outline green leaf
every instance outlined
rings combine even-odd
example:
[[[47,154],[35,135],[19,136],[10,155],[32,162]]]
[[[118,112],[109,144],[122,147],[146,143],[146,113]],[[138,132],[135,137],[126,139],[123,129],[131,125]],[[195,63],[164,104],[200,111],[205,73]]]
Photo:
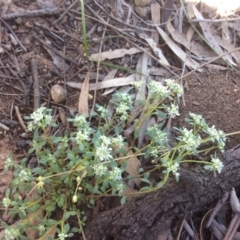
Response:
[[[70,229],[70,227],[69,223],[68,223],[64,225],[64,233],[67,234]]]
[[[149,179],[143,178],[141,178],[141,181],[147,183],[151,185],[151,181],[150,183]]]
[[[64,220],[66,220],[71,216],[75,216],[76,214],[77,213],[73,211],[70,211],[66,212],[64,216]]]
[[[122,196],[120,201],[121,205],[124,205],[126,202],[126,196]]]

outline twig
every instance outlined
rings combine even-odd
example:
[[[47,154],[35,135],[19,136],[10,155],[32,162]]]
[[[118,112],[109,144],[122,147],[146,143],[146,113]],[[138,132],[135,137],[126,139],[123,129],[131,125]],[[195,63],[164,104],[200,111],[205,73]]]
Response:
[[[97,73],[95,86],[94,93],[93,103],[90,115],[90,121],[91,119],[92,113],[95,107],[96,99],[97,90],[99,78],[99,73],[100,61],[98,58],[97,67]],[[101,41],[99,51],[98,55],[99,54],[100,54],[102,50],[103,41]],[[106,25],[102,35],[102,40],[105,37],[106,29]],[[107,23],[109,22],[109,18],[108,17]]]
[[[58,8],[48,8],[44,9],[30,11],[22,12],[17,12],[9,14],[5,14],[1,15],[1,18],[6,20],[20,17],[34,17],[39,16],[50,15],[59,14]]]
[[[33,78],[33,82],[34,98],[34,110],[38,109],[40,106],[40,92],[38,76],[38,68],[37,63],[33,58],[31,61],[32,72]]]
[[[80,63],[77,62],[71,58],[67,56],[63,56],[65,55],[63,54],[57,50],[52,47],[44,41],[38,37],[36,33],[34,32],[32,32],[33,37],[38,41],[51,50],[59,56],[68,61],[78,66],[80,66]]]
[[[9,31],[10,31],[15,38],[18,43],[25,52],[27,52],[27,50],[23,45],[14,32],[8,23],[1,18],[0,17],[1,20]]]
[[[222,54],[215,58],[208,61],[209,62],[203,63],[203,64],[198,67],[201,68],[210,63],[215,61],[220,58],[221,58],[226,55],[236,51],[239,51],[240,49],[240,47],[239,47],[237,48],[236,48],[232,50]],[[191,74],[197,71],[198,68],[197,68],[193,70],[188,73],[182,77],[181,78],[183,79],[190,75]]]
[[[192,23],[197,22],[212,22],[210,23],[215,22],[220,22],[229,21],[227,22],[232,21],[239,21],[240,19],[240,18],[229,18],[227,19],[193,19],[188,21],[190,22],[194,22]]]
[[[27,128],[25,124],[22,119],[21,114],[20,114],[18,106],[15,106],[15,110],[18,120],[20,124],[24,130],[26,132],[27,132]]]
[[[53,26],[63,19],[64,17],[68,12],[79,0],[77,0],[72,4],[63,12],[59,18],[52,23]]]
[[[0,128],[5,129],[3,130],[9,131],[10,128],[5,125],[1,123],[0,124]]]
[[[107,26],[119,33],[123,39],[124,39],[131,44],[137,48],[138,48],[147,54],[156,61],[158,62],[160,60],[158,59],[148,52],[142,47],[141,47],[132,41],[127,38],[127,37],[132,38],[132,36],[131,36],[126,33],[121,31],[115,27],[109,24],[100,17],[98,15],[99,19],[97,19],[88,15],[86,15],[88,18],[93,19],[93,20],[103,24],[106,26]],[[172,68],[176,69],[175,67],[171,66],[167,67],[164,65],[161,66],[164,68],[172,74],[178,79],[180,79],[180,77],[174,72],[170,69],[168,68]],[[145,46],[149,46],[147,44],[137,39],[134,39],[135,42],[139,42]],[[94,11],[87,5],[87,8],[95,15]]]

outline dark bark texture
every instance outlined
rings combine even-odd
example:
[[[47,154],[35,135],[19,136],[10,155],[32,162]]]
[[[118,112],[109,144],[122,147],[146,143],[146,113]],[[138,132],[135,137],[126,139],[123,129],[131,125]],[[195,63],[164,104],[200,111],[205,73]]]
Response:
[[[165,229],[169,227],[176,216],[181,217],[190,212],[195,210],[200,209],[217,198],[221,197],[224,192],[230,191],[232,187],[240,185],[240,145],[225,152],[222,157],[224,167],[221,173],[214,176],[213,173],[206,170],[202,166],[198,166],[190,171],[183,169],[180,170],[180,182],[169,181],[164,187],[157,191],[146,195],[139,196],[128,202],[124,205],[98,214],[87,226],[85,230],[87,239],[96,240],[106,239],[123,240],[142,240],[149,239],[153,240],[158,239],[159,234]]]

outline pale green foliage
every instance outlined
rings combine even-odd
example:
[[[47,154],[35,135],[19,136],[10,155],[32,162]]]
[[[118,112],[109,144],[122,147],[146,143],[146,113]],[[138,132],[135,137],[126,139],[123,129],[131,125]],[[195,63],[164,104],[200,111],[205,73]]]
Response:
[[[207,143],[211,143],[217,145],[205,149],[206,151],[218,148],[223,151],[226,138],[222,131],[216,130],[214,126],[209,127],[201,116],[190,113],[190,118],[186,121],[191,125],[192,129],[183,128],[178,130],[177,142],[170,147],[168,136],[168,130],[164,125],[169,117],[173,118],[179,115],[178,101],[183,91],[182,87],[174,80],[168,79],[162,82],[151,81],[147,86],[148,93],[145,101],[140,103],[143,113],[139,119],[132,119],[134,101],[129,93],[118,92],[113,95],[112,103],[116,106],[112,116],[104,106],[97,105],[93,117],[94,121],[90,122],[83,116],[78,115],[68,120],[72,126],[71,132],[65,132],[60,135],[52,134],[56,125],[52,117],[52,111],[43,107],[39,108],[28,117],[28,130],[33,132],[32,145],[28,152],[34,154],[39,164],[31,169],[27,167],[27,159],[23,159],[22,164],[15,164],[12,156],[6,159],[5,172],[14,168],[14,178],[12,182],[12,188],[6,192],[6,196],[3,200],[3,206],[7,209],[11,208],[12,215],[16,215],[23,220],[18,229],[11,229],[4,222],[8,237],[21,235],[26,229],[25,223],[28,228],[33,227],[28,221],[27,214],[43,212],[46,218],[42,219],[36,214],[40,236],[46,236],[52,227],[57,227],[57,239],[62,240],[73,235],[76,229],[69,226],[68,221],[69,217],[76,217],[79,226],[77,231],[82,231],[86,218],[79,205],[84,204],[93,205],[100,195],[117,195],[121,197],[121,203],[125,202],[124,190],[126,185],[125,180],[132,177],[127,175],[125,170],[128,159],[126,148],[131,146],[131,151],[148,159],[152,164],[152,168],[149,172],[139,169],[142,186],[140,193],[147,193],[155,190],[164,185],[171,174],[177,179],[181,178],[178,171],[182,162],[196,162],[204,164],[207,170],[220,173],[223,167],[221,161],[215,156],[209,161],[192,160],[187,158],[195,154],[200,154],[205,150],[199,151],[199,147]],[[140,130],[146,119],[152,116],[160,116],[163,122],[149,126],[145,133],[145,144],[140,150],[134,145],[139,135]],[[135,130],[132,142],[127,142],[124,137],[127,120],[134,123]],[[31,192],[37,188],[38,195],[32,200],[18,198],[18,193]],[[162,181],[155,185],[149,180],[150,172],[155,170],[161,175]],[[53,218],[55,209],[62,209],[60,221]],[[139,82],[135,86],[137,90],[140,86]],[[53,128],[49,132],[49,127]]]

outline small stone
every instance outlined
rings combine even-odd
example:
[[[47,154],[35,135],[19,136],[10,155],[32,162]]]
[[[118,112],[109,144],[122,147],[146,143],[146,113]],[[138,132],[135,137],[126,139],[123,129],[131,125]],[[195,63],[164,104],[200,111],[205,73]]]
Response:
[[[97,32],[102,32],[103,30],[102,26],[98,26],[97,28]]]
[[[151,1],[152,0],[135,0],[135,7],[146,7],[144,6],[150,5]]]
[[[22,19],[19,17],[15,20],[17,24],[21,24],[22,23]]]
[[[54,102],[56,103],[60,103],[66,100],[67,95],[67,91],[62,87],[59,85],[54,85],[54,87],[53,85],[51,89],[50,93],[51,91],[51,96]]]

